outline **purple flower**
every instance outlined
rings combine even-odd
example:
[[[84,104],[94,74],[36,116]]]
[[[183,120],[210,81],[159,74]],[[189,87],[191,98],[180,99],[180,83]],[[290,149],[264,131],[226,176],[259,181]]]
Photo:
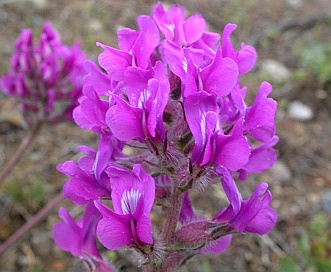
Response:
[[[172,183],[170,178],[169,177],[165,175],[161,175],[154,178],[155,182],[155,199],[158,200],[167,199],[171,192]]]
[[[153,70],[142,70],[138,68],[131,68],[127,70],[126,75],[127,79],[124,85],[126,88],[129,105],[124,99],[114,95],[113,98],[115,102],[115,105],[110,107],[107,113],[106,120],[109,127],[115,137],[122,141],[129,141],[134,139],[143,141],[142,140],[150,138],[165,139],[165,131],[163,121],[163,113],[169,98],[169,82],[166,76],[164,67],[161,62],[157,62]]]
[[[99,144],[98,149],[95,155],[94,170],[93,172],[97,180],[100,181],[100,177],[102,172],[113,158],[123,156],[121,151],[122,149],[122,145],[114,136],[109,129],[106,122],[106,114],[109,107],[109,102],[101,99],[99,95],[105,95],[106,92],[102,90],[108,85],[109,81],[105,75],[100,73],[96,66],[90,63],[86,63],[90,72],[85,79],[85,85],[83,91],[83,95],[79,100],[79,105],[73,110],[73,117],[77,125],[78,125],[83,129],[87,129],[99,134]],[[91,85],[91,80],[101,78],[96,85],[97,91]]]
[[[112,189],[111,197],[114,211],[111,210],[106,206],[100,202],[94,202],[103,217],[98,225],[97,232],[98,237],[101,243],[106,247],[113,250],[126,246],[134,245],[139,247],[153,243],[152,230],[152,226],[150,214],[154,200],[155,190],[155,186],[153,178],[144,172],[141,165],[134,165],[132,172],[127,171],[119,168],[109,167],[107,170],[110,180]]]
[[[240,170],[248,161],[250,149],[247,140],[243,135],[242,125],[243,121],[239,119],[229,134],[224,134],[219,118],[218,112],[219,112],[216,101],[216,97],[205,92],[199,92],[188,97],[185,101],[184,105],[186,118],[195,141],[195,146],[192,155],[192,162],[197,164],[201,167],[210,164],[222,165],[232,171]]]
[[[104,183],[99,183],[95,176],[84,171],[76,162],[72,161],[68,161],[58,165],[57,168],[58,171],[63,173],[70,177],[70,180],[65,183],[63,189],[63,195],[73,202],[78,205],[84,205],[101,197],[109,197],[110,193],[110,187],[107,183],[108,179],[103,182]],[[84,165],[86,168],[86,160],[84,160]]]
[[[226,251],[230,245],[232,241],[232,237],[234,237],[230,234],[228,235],[222,236],[219,238],[213,241],[208,242],[206,245],[206,246],[199,250],[199,253],[205,254],[209,253],[216,254],[220,254]]]
[[[102,71],[100,69],[95,63],[89,60],[87,60],[84,65],[86,72],[87,70],[87,74],[84,78],[83,84],[84,88],[89,87],[94,87],[92,88],[98,95],[108,97],[110,93],[111,85],[111,81],[109,77]],[[88,91],[83,92],[86,96],[88,93]]]
[[[273,166],[277,159],[277,153],[273,148],[274,145],[276,145],[279,139],[276,135],[267,143],[263,143],[257,147],[251,149],[251,153],[249,159],[247,163],[243,168],[238,171],[240,174],[238,178],[238,179],[242,181],[246,179],[249,173],[261,173],[266,170],[271,168]]]
[[[231,92],[228,96],[222,97],[218,100],[218,104],[220,109],[220,112],[221,120],[224,125],[223,125],[226,131],[226,127],[231,128],[238,120],[244,116],[245,116],[247,106],[246,105],[244,101],[244,99],[246,95],[247,88],[245,87],[241,88],[239,83],[237,83],[234,87]]]
[[[262,235],[267,233],[271,231],[277,221],[277,215],[274,209],[271,208],[270,205],[272,198],[271,194],[269,190],[267,190],[268,186],[266,183],[260,183],[255,190],[252,195],[249,199],[245,201],[241,200],[241,196],[238,192],[238,196],[231,195],[226,192],[230,201],[230,205],[218,212],[216,216],[214,217],[214,221],[221,222],[225,222],[229,224],[229,229],[236,229],[239,233],[246,232],[256,233]],[[227,183],[223,183],[223,185]]]
[[[84,94],[79,100],[79,105],[74,109],[73,113],[73,117],[77,125],[83,129],[92,130],[105,128],[107,127],[106,120],[106,113],[109,107],[109,102],[105,101],[100,98],[97,92],[93,87],[88,86],[84,87],[83,94]]]
[[[202,68],[201,75],[201,80],[203,84],[203,90],[204,90],[210,93],[213,92],[220,96],[224,96],[230,93],[235,85],[238,79],[238,70],[237,65],[232,59],[228,58],[221,57],[221,52],[218,50],[211,64],[203,69]]]
[[[11,68],[7,75],[3,76],[1,80],[1,87],[4,93],[17,98],[20,102],[20,106],[24,117],[28,124],[32,125],[40,121],[51,123],[56,123],[65,119],[72,119],[72,110],[77,104],[77,99],[81,96],[83,77],[86,73],[83,64],[85,58],[77,43],[71,48],[61,43],[59,35],[52,28],[50,23],[45,23],[41,35],[39,45],[33,45],[33,35],[31,30],[23,30],[15,45],[15,52],[11,58]]]
[[[153,19],[148,16],[143,15],[138,17],[138,25],[141,31],[139,32],[129,29],[124,29],[119,32],[119,44],[120,48],[119,50],[99,43],[96,43],[104,49],[104,52],[99,55],[99,63],[106,71],[112,80],[117,81],[123,80],[125,71],[130,67],[138,67],[142,69],[150,69],[152,64],[150,59],[153,52],[159,43],[159,32]]]
[[[272,92],[272,87],[269,83],[265,82],[261,84],[254,102],[252,106],[247,109],[244,126],[244,131],[251,137],[258,141],[263,142],[269,142],[275,134],[275,117],[277,110],[277,103],[271,98],[266,97]]]
[[[205,91],[209,93],[215,93],[220,97],[228,95],[232,91],[238,80],[238,70],[237,65],[230,57],[223,58],[219,49],[207,65],[205,64],[203,51],[199,50],[189,49],[182,48],[170,43],[164,43],[164,58],[167,62],[172,72],[180,78],[182,83],[183,98],[198,91]]]
[[[194,51],[197,50],[203,53],[202,59],[204,64],[203,66],[207,66],[215,56],[218,47],[218,43],[220,39],[220,35],[216,33],[206,31],[207,26],[205,21],[200,14],[196,14],[186,19],[184,15],[185,12],[183,7],[176,5],[170,6],[166,12],[160,2],[152,11],[152,16],[160,30],[164,34],[165,40],[160,43],[160,47],[168,43],[179,48],[189,49]],[[161,48],[161,56],[166,57]]]
[[[257,55],[255,49],[251,46],[246,46],[243,42],[241,45],[241,50],[238,51],[234,49],[230,37],[232,33],[237,27],[235,24],[227,24],[224,29],[223,31],[222,38],[222,56],[225,57],[229,57],[231,58],[237,63],[239,72],[240,75],[245,74],[252,70],[255,64],[257,57]]]
[[[246,232],[256,233],[262,235],[271,231],[277,221],[277,213],[270,206],[272,199],[271,193],[268,189],[268,183],[260,183],[248,200],[243,200],[241,195],[230,172],[225,169],[217,169],[218,173],[223,175],[221,181],[223,188],[230,203],[228,207],[221,210],[217,213],[213,220],[214,221],[223,223],[227,223],[227,232],[236,229],[239,233]]]
[[[96,231],[97,225],[101,218],[101,215],[98,210],[94,207],[93,202],[87,205],[84,216],[85,217],[76,223],[66,209],[60,207],[59,216],[63,222],[56,223],[53,228],[53,234],[54,240],[58,247],[63,250],[69,252],[73,255],[81,258],[88,262],[91,267],[98,268],[94,271],[115,271],[112,267],[103,260],[97,247],[96,240]]]
[[[200,39],[204,32],[206,28],[206,23],[202,16],[198,14],[192,16],[185,20],[184,15],[184,11],[183,7],[174,5],[169,8],[168,11],[165,11],[161,3],[159,3],[153,10],[152,14],[153,18],[156,22],[161,31],[165,36],[166,40],[172,41],[179,46],[188,46]]]

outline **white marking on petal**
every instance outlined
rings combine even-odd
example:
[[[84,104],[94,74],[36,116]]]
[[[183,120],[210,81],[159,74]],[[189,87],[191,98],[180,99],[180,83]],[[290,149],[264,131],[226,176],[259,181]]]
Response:
[[[218,117],[216,123],[215,128],[215,132],[219,133],[221,130],[221,128],[220,123]]]
[[[121,206],[123,214],[133,214],[135,211],[137,207],[138,202],[141,196],[141,193],[138,191],[132,188],[129,191],[127,190],[124,191],[122,195],[121,202]]]
[[[151,94],[149,90],[147,89],[143,89],[145,90],[141,92],[138,100],[138,108],[142,109],[143,107],[143,103],[144,105],[146,101],[150,98]]]
[[[175,26],[174,24],[166,24],[165,27],[171,31],[174,36],[174,32]]]
[[[184,71],[185,71],[186,74],[188,70],[188,62],[187,58],[184,58],[182,63]]]
[[[201,120],[200,124],[202,136],[202,140],[203,144],[204,145],[206,141],[206,114],[204,111],[201,116]]]

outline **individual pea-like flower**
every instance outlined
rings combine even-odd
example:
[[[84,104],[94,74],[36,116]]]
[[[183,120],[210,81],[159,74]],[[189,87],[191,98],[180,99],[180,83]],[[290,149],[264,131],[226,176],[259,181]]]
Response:
[[[55,242],[59,248],[85,260],[94,271],[103,272],[111,272],[116,270],[104,261],[97,247],[96,238],[96,229],[98,223],[102,217],[92,202],[86,206],[84,217],[76,222],[74,220],[65,208],[61,208],[59,211],[59,216],[63,221],[55,224],[53,228],[53,235]]]
[[[213,220],[219,222],[228,223],[227,230],[236,229],[239,233],[246,232],[254,233],[262,235],[270,232],[273,228],[277,221],[277,213],[270,206],[272,199],[271,193],[268,189],[268,184],[264,183],[260,183],[248,200],[242,200],[239,191],[235,197],[232,191],[231,197],[229,194],[230,204],[228,207],[221,210],[217,213]],[[231,189],[226,191],[228,194]]]
[[[269,83],[265,82],[261,84],[259,89],[254,102],[252,106],[247,108],[245,119],[244,130],[249,136],[260,142],[266,143],[270,141],[274,137],[276,128],[274,120],[277,110],[277,103],[273,99],[268,97],[272,90],[272,87]]]
[[[72,120],[72,111],[78,104],[77,100],[81,96],[82,92],[83,77],[86,73],[83,65],[85,57],[77,42],[72,48],[61,43],[59,34],[52,28],[51,23],[47,22],[43,26],[39,44],[34,44],[32,30],[28,29],[23,30],[15,44],[15,52],[11,58],[11,66],[8,74],[1,78],[1,88],[4,93],[19,100],[23,116],[29,125],[33,125],[39,122],[43,122],[54,124],[66,119]]]
[[[225,134],[222,128],[218,115],[219,109],[216,100],[216,96],[205,92],[200,92],[190,95],[184,102],[186,118],[195,141],[195,145],[192,154],[192,163],[196,163],[201,167],[208,165],[216,165],[223,166],[232,171],[236,171],[240,169],[248,162],[250,150],[247,140],[243,134],[243,120],[240,119],[228,134]]]
[[[138,67],[145,70],[150,69],[153,65],[151,58],[152,53],[159,43],[159,32],[154,21],[148,16],[142,15],[138,17],[137,22],[140,28],[140,32],[125,28],[118,33],[120,50],[116,49],[109,46],[98,43],[96,44],[103,48],[104,52],[100,54],[99,59],[100,66],[104,68],[112,80],[117,81],[122,81],[125,77],[125,71],[130,67]]]
[[[109,167],[107,170],[110,180],[112,191],[111,195],[114,211],[113,211],[99,201],[94,202],[96,206],[103,216],[98,225],[97,232],[100,242],[106,247],[113,250],[126,246],[134,245],[142,248],[145,244],[153,244],[152,227],[150,216],[151,209],[154,202],[155,190],[155,186],[154,179],[144,172],[141,165],[134,165],[132,172],[127,171],[119,168]]]
[[[165,141],[165,130],[163,120],[163,113],[167,103],[169,95],[169,83],[166,76],[164,68],[161,62],[157,62],[154,69],[150,71],[143,70],[134,68],[128,69],[127,74],[128,78],[125,83],[128,101],[129,103],[122,98],[115,95],[113,97],[116,102],[116,105],[109,107],[106,117],[107,124],[116,138],[123,141],[129,141],[135,139],[141,141],[148,139],[158,141],[160,140]]]
[[[215,93],[220,96],[226,96],[231,92],[238,80],[238,68],[236,63],[230,57],[222,57],[220,49],[218,50],[210,60],[211,62],[207,65],[204,64],[202,51],[182,48],[170,43],[164,43],[164,58],[168,63],[171,71],[181,79],[183,96],[185,98],[189,95],[199,91],[205,91],[209,93]],[[220,73],[225,76],[220,77]]]
[[[110,197],[110,187],[107,183],[108,179],[97,180],[93,173],[87,171],[87,169],[80,165],[73,161],[66,161],[65,163],[59,164],[57,168],[59,172],[63,173],[70,177],[70,180],[66,182],[63,188],[63,195],[73,202],[77,205],[84,205],[92,201],[101,197]],[[90,156],[86,156],[80,159],[86,163],[86,159]],[[92,163],[94,164],[95,159]]]
[[[154,8],[152,13],[153,17],[161,31],[165,36],[165,40],[172,41],[179,46],[189,46],[201,38],[206,28],[206,23],[200,14],[194,15],[185,20],[184,13],[184,7],[172,5],[166,12],[161,3],[157,3],[159,4]]]
[[[232,33],[237,27],[235,24],[227,24],[223,30],[222,39],[221,46],[222,44],[222,56],[225,57],[229,57],[233,59],[238,65],[239,75],[245,74],[252,70],[255,64],[257,57],[256,51],[255,50],[252,46],[246,45],[243,43],[241,44],[241,48],[239,51],[235,50],[231,41],[230,37]]]

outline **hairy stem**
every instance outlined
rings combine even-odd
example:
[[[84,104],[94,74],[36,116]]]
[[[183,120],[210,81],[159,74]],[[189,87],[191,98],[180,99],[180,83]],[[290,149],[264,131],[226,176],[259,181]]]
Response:
[[[173,185],[172,192],[169,200],[169,204],[167,207],[167,214],[165,223],[164,228],[162,234],[162,238],[165,243],[166,243],[170,248],[173,243],[174,236],[179,217],[181,209],[182,201],[182,194],[177,190],[177,186]]]
[[[168,201],[169,201],[167,208],[167,213],[163,230],[161,237],[162,242],[166,245],[167,253],[165,257],[163,262],[157,267],[152,271],[174,271],[166,264],[169,262],[168,258],[170,258],[172,252],[171,250],[173,246],[175,237],[175,233],[181,210],[182,200],[182,193],[178,189],[178,182],[174,181],[172,187],[171,193],[170,197]]]
[[[61,202],[63,198],[62,193],[56,195],[53,199],[49,201],[47,205],[41,210],[22,226],[11,236],[2,244],[0,246],[0,255],[4,252],[11,246],[22,236],[26,233],[44,217],[56,206]]]
[[[5,166],[2,170],[0,174],[0,186],[4,180],[13,168],[19,161],[21,158],[23,154],[33,141],[39,132],[41,128],[43,123],[42,122],[38,122],[35,127],[31,130],[23,140],[21,144],[15,153],[11,158],[10,160]]]

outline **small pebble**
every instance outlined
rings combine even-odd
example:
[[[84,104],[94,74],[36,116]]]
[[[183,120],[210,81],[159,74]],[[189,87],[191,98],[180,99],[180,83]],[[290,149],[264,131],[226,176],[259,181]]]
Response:
[[[331,190],[327,190],[321,194],[321,202],[323,210],[331,214]]]
[[[312,110],[306,105],[299,101],[294,101],[290,103],[288,110],[289,117],[294,120],[302,121],[306,121],[311,120],[314,116]]]
[[[291,181],[292,177],[292,176],[291,172],[289,168],[284,162],[280,161],[276,161],[276,162],[272,168],[270,169],[270,173],[274,181],[282,183],[287,183]]]
[[[262,73],[264,73],[266,77],[270,79],[270,81],[277,83],[282,83],[288,81],[292,74],[290,70],[286,66],[279,62],[275,60],[269,59],[262,61],[260,70],[261,68]]]
[[[40,230],[33,232],[31,240],[31,243],[34,253],[39,256],[45,258],[51,255],[52,253],[54,242],[50,237],[50,236],[47,232]]]
[[[29,256],[23,255],[19,255],[17,259],[17,265],[23,268],[25,268],[29,266],[30,265],[30,261],[28,257]]]
[[[48,4],[48,0],[31,0],[31,1],[36,8],[40,10],[42,10],[48,7],[49,3]]]
[[[288,6],[293,8],[297,8],[301,6],[302,6],[303,2],[303,0],[285,0],[285,2]]]
[[[101,33],[99,32],[103,31],[103,27],[101,22],[99,20],[95,19],[91,19],[88,25],[88,26],[90,30],[90,31],[95,32]]]

